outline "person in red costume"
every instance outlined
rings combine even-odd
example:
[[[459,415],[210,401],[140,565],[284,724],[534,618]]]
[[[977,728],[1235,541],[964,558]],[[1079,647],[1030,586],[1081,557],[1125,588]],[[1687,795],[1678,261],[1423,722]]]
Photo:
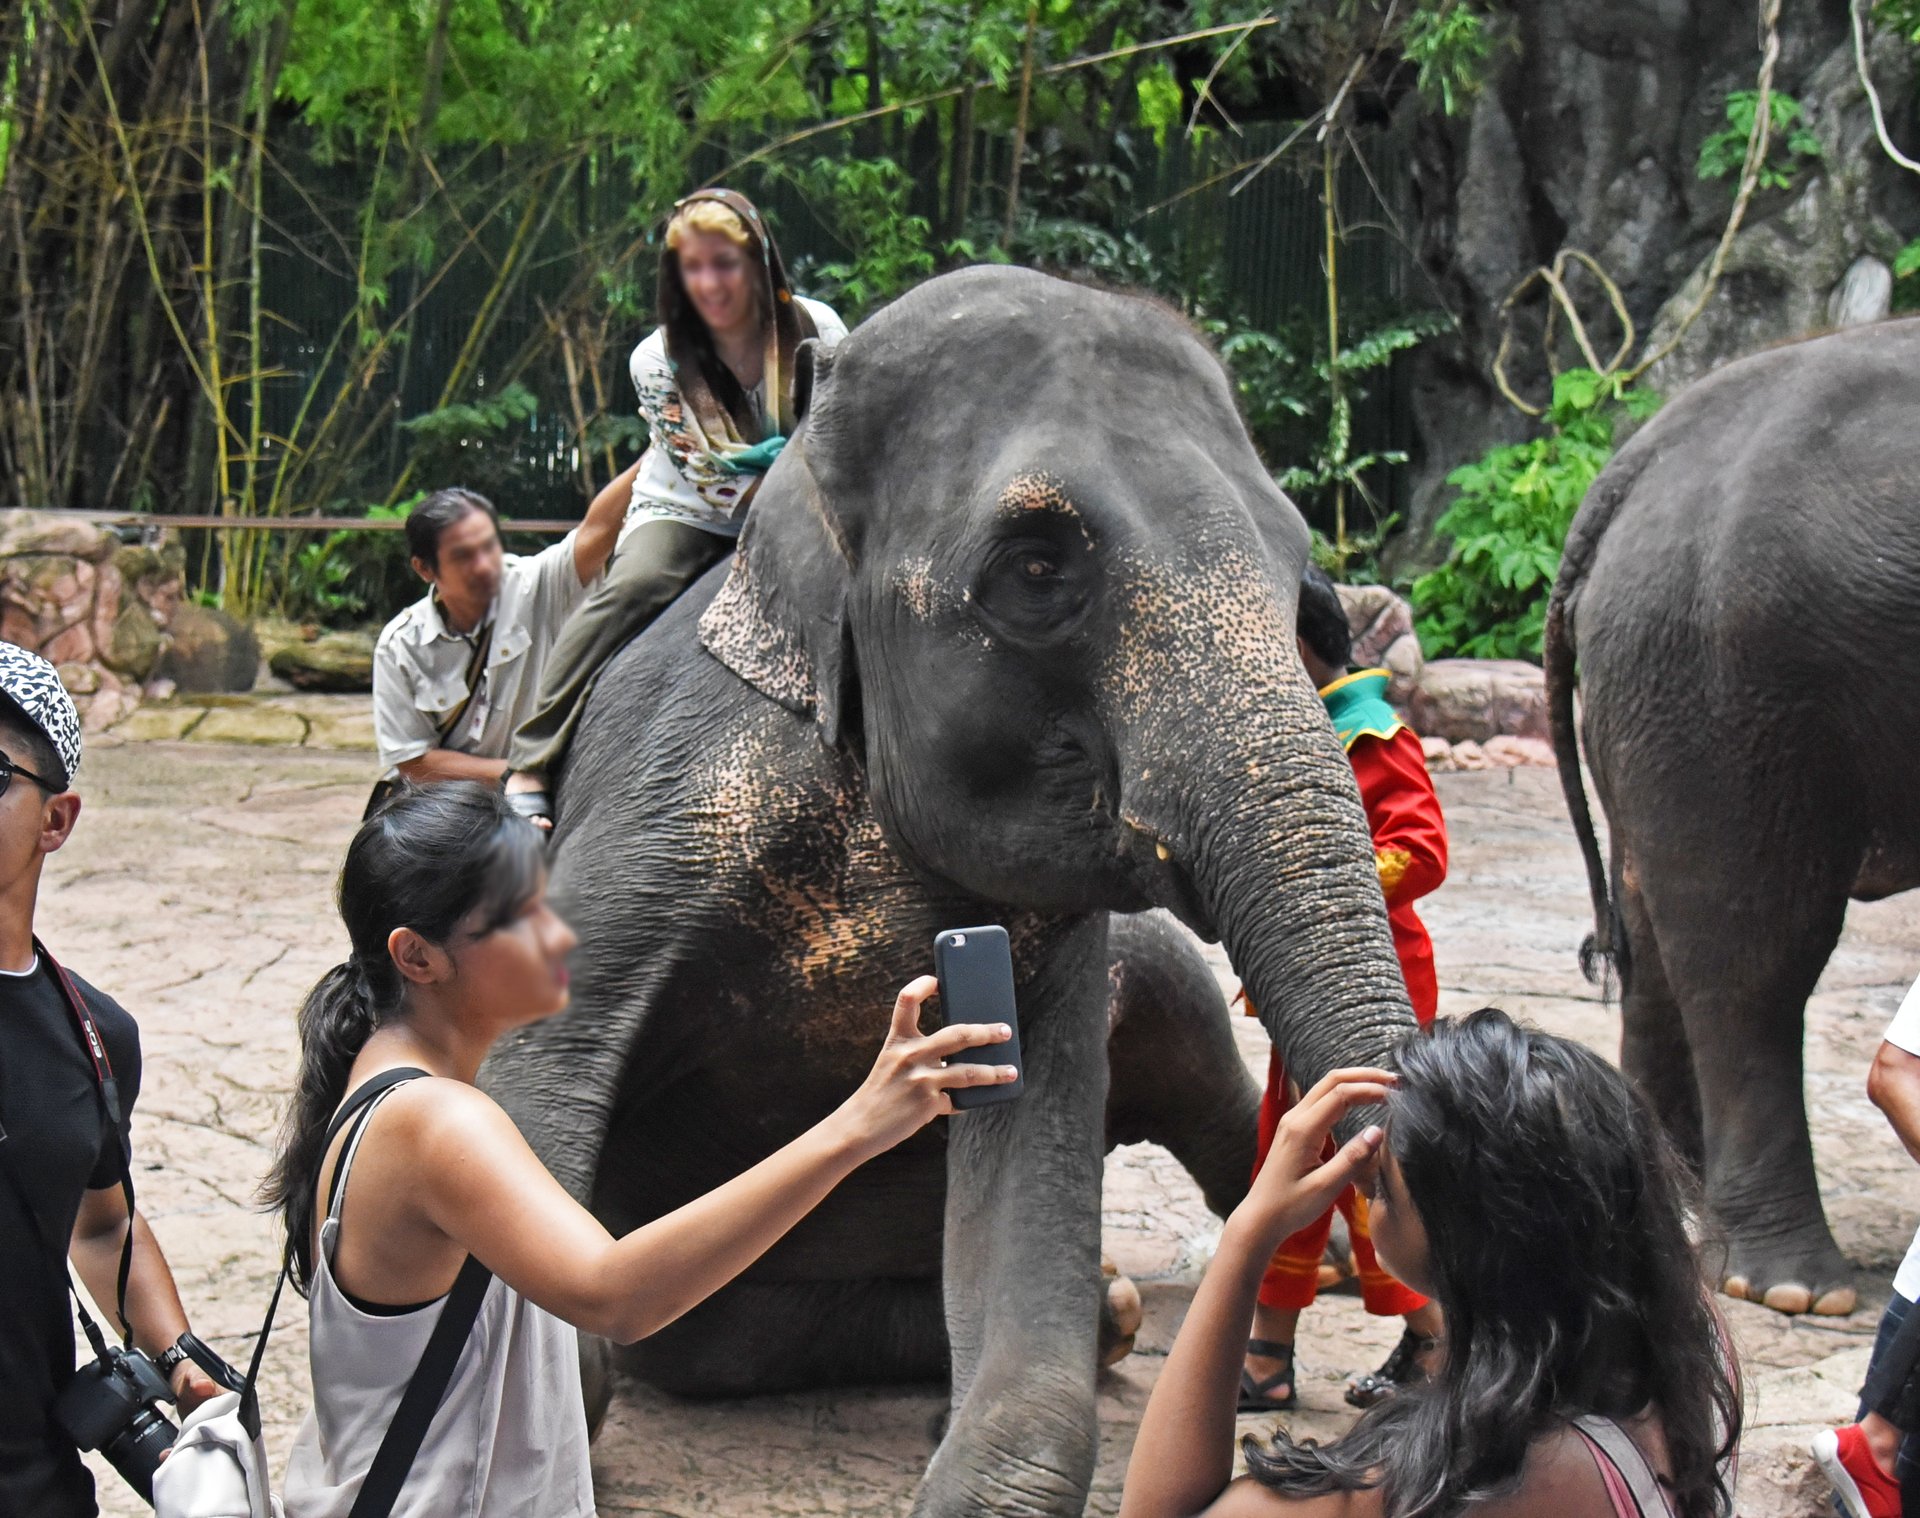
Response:
[[[1392,937],[1416,1020],[1426,1029],[1437,1014],[1437,985],[1431,940],[1413,905],[1443,883],[1448,863],[1443,813],[1426,768],[1421,742],[1384,699],[1389,676],[1383,669],[1347,673],[1352,638],[1336,590],[1323,571],[1310,567],[1302,579],[1298,626],[1300,653],[1308,674],[1314,680],[1353,768],[1369,824]],[[1297,1405],[1294,1351],[1299,1316],[1316,1298],[1333,1217],[1333,1209],[1283,1243],[1263,1279],[1242,1379],[1239,1406],[1245,1412],[1283,1411]],[[1406,1332],[1379,1370],[1356,1377],[1345,1389],[1349,1404],[1369,1407],[1432,1369],[1441,1346],[1442,1322],[1439,1307],[1388,1275],[1375,1257],[1369,1235],[1366,1198],[1350,1186],[1335,1204],[1345,1218],[1365,1310],[1376,1316],[1404,1316]],[[1279,1124],[1294,1098],[1278,1049],[1272,1053],[1260,1118],[1256,1171],[1263,1164]]]

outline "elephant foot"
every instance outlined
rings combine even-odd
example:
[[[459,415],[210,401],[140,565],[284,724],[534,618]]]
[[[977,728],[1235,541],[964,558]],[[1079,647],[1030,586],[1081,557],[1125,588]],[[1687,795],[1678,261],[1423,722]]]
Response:
[[[1726,1295],[1791,1315],[1845,1316],[1857,1306],[1857,1293],[1850,1281],[1851,1269],[1829,1240],[1802,1257],[1735,1246],[1721,1287]]]
[[[1144,1314],[1143,1303],[1138,1289],[1130,1279],[1120,1274],[1112,1261],[1102,1259],[1103,1278],[1098,1343],[1098,1362],[1101,1369],[1110,1368],[1131,1354]]]

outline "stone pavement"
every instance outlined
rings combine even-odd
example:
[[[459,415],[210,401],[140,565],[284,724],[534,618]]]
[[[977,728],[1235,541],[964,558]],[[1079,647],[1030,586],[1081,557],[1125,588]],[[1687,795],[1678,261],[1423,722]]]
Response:
[[[276,1230],[254,1202],[294,1063],[294,1015],[303,993],[346,948],[328,897],[372,776],[369,755],[317,747],[330,733],[351,730],[355,698],[291,697],[249,704],[300,719],[301,748],[219,742],[236,707],[202,706],[180,728],[191,741],[138,741],[176,707],[147,707],[92,749],[81,779],[86,808],[74,840],[48,867],[41,927],[59,953],[126,1004],[142,1023],[147,1068],[135,1124],[141,1202],[170,1255],[198,1328],[233,1358],[240,1356],[264,1308],[277,1264]],[[1906,984],[1920,969],[1920,894],[1852,909],[1847,935],[1810,1005],[1806,1074],[1824,1193],[1841,1244],[1859,1265],[1863,1309],[1847,1320],[1789,1320],[1747,1304],[1724,1302],[1747,1369],[1748,1415],[1740,1502],[1746,1518],[1812,1518],[1823,1511],[1805,1443],[1817,1426],[1848,1416],[1884,1287],[1920,1212],[1920,1176],[1863,1096],[1866,1063]],[[594,1451],[602,1511],[679,1517],[817,1514],[864,1518],[905,1513],[945,1400],[938,1388],[869,1390],[691,1406],[627,1384]],[[1612,1054],[1618,1018],[1579,977],[1572,953],[1588,923],[1582,873],[1551,773],[1525,769],[1438,777],[1454,836],[1454,876],[1426,909],[1439,954],[1443,1013],[1494,1003]],[[1213,1223],[1184,1173],[1164,1153],[1146,1146],[1119,1151],[1107,1163],[1107,1250],[1140,1283],[1147,1311],[1137,1353],[1101,1381],[1102,1459],[1090,1513],[1113,1513],[1133,1429],[1188,1301]],[[1329,1298],[1303,1323],[1300,1433],[1336,1434],[1348,1418],[1339,1390],[1347,1373],[1381,1360],[1398,1326],[1366,1319],[1352,1299]],[[304,1313],[290,1297],[266,1362],[264,1402],[275,1469],[281,1468],[307,1392]],[[145,1511],[111,1473],[102,1474],[103,1511],[124,1518]],[[1250,1066],[1264,1065],[1265,1041],[1253,1022],[1237,1025]]]

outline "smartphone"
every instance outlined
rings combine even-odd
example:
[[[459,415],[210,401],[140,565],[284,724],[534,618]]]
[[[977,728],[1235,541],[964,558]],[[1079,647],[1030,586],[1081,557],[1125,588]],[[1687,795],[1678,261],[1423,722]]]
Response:
[[[967,1110],[1013,1100],[1024,1092],[1024,1079],[1009,941],[1004,927],[990,925],[942,931],[935,936],[934,955],[943,1018],[946,1024],[1004,1023],[1013,1031],[1009,1041],[970,1048],[950,1057],[950,1061],[1012,1066],[1021,1073],[1013,1083],[953,1089],[950,1093],[955,1109]]]

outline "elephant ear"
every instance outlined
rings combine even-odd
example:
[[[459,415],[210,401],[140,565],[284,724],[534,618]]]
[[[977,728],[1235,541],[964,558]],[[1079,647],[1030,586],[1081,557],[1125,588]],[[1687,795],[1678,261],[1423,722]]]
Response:
[[[757,499],[725,583],[699,620],[701,644],[744,681],[791,711],[813,717],[829,747],[847,744],[858,756],[861,745],[858,675],[848,612],[850,572],[844,546],[829,523],[804,459],[805,429],[783,456],[779,493]]]

